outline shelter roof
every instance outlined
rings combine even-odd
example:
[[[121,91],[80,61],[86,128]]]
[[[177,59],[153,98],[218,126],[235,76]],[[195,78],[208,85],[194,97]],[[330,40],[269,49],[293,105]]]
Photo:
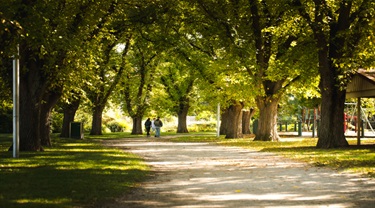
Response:
[[[348,85],[347,87],[346,98],[375,98],[375,70],[369,70],[359,69],[357,73],[353,77],[351,81]]]

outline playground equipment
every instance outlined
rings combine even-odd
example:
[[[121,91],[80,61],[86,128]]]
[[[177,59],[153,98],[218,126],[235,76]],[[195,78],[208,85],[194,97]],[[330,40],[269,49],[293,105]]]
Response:
[[[356,124],[358,122],[357,113],[358,112],[356,112],[358,108],[357,103],[345,103],[345,105],[349,106],[349,114],[348,119],[349,117],[349,123],[354,123]],[[358,106],[361,108],[359,108],[361,113],[360,114],[360,119],[365,122],[374,134],[375,134],[375,132],[371,124],[370,120],[369,120],[366,112],[365,109],[362,108],[362,106]],[[353,120],[356,118],[357,120]],[[363,134],[362,136],[364,136]]]

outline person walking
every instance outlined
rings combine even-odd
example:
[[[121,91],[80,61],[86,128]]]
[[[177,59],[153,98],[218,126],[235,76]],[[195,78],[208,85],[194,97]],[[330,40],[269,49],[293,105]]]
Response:
[[[161,122],[160,117],[159,117],[154,121],[155,129],[155,137],[160,137],[160,129],[163,125],[162,120]]]
[[[151,128],[154,133],[155,131],[155,124],[154,123],[156,119],[154,117],[153,120],[151,122]]]
[[[146,129],[147,135],[147,137],[150,137],[150,131],[152,122],[151,121],[149,117],[145,122],[145,124],[144,124]]]

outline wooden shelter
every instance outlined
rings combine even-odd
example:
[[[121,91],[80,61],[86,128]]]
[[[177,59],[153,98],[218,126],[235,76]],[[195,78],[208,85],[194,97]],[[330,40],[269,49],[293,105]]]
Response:
[[[348,84],[346,92],[346,98],[357,98],[357,115],[358,121],[356,125],[357,125],[357,145],[360,145],[360,128],[362,125],[362,120],[360,119],[361,111],[361,98],[375,98],[375,70],[369,70],[359,69],[357,73],[353,77],[350,83]]]

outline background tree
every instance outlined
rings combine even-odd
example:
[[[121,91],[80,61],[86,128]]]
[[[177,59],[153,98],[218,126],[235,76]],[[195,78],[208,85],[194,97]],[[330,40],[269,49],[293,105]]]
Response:
[[[306,38],[302,29],[297,29],[294,17],[295,15],[286,7],[279,2],[273,1],[259,1],[255,0],[249,1],[220,1],[220,5],[213,1],[206,0],[190,3],[195,10],[194,14],[202,26],[195,29],[207,41],[208,39],[215,50],[223,50],[225,54],[230,54],[232,62],[236,64],[232,72],[239,69],[246,69],[253,85],[246,92],[253,90],[252,94],[256,95],[256,101],[260,116],[256,140],[278,140],[277,127],[277,106],[287,86],[301,76],[301,69],[296,66],[299,62],[304,62],[302,52],[309,48],[307,43],[299,44]]]
[[[70,67],[73,62],[72,57],[79,57],[82,45],[89,39],[97,34],[101,27],[105,26],[108,14],[112,13],[117,6],[117,1],[109,1],[91,2],[51,2],[47,4],[43,1],[17,2],[10,1],[6,2],[2,2],[1,12],[4,18],[17,24],[22,31],[20,36],[11,36],[6,42],[14,44],[9,48],[15,48],[16,42],[20,47],[20,64],[22,68],[20,80],[20,150],[31,150],[33,151],[42,149],[42,141],[47,141],[44,131],[45,120],[48,116],[49,111],[44,109],[53,106],[54,100],[46,99],[50,97],[50,93],[56,93],[56,90],[63,90],[67,80],[71,80],[73,67]],[[56,94],[62,94],[60,91]]]
[[[374,42],[375,37],[374,32],[375,2],[371,0],[355,1],[308,1],[294,0],[293,4],[312,31],[318,58],[320,78],[321,77],[319,86],[322,100],[321,111],[321,125],[317,147],[320,148],[330,148],[348,146],[348,143],[345,138],[343,128],[346,87],[352,75],[361,67],[368,66],[369,60],[374,62],[374,50],[368,48],[368,43]]]
[[[122,78],[120,93],[120,99],[122,100],[124,112],[127,112],[133,120],[132,134],[142,134],[142,119],[147,110],[149,106],[149,100],[154,78],[154,74],[157,66],[157,58],[158,52],[152,48],[152,43],[147,41],[142,40],[142,37],[138,37],[132,41],[135,41],[131,48],[127,61],[129,65],[127,69]]]
[[[125,58],[128,52],[128,48],[130,47],[130,35],[124,44],[124,48],[118,52],[117,48],[119,42],[113,40],[109,42],[105,39],[103,43],[97,45],[101,46],[99,50],[100,54],[96,55],[96,59],[93,66],[92,76],[88,77],[87,83],[91,83],[85,89],[87,95],[91,102],[92,106],[92,111],[93,115],[92,122],[91,135],[102,135],[102,117],[103,111],[107,103],[109,98],[115,89],[117,85],[120,81],[126,67],[126,63]],[[98,52],[94,50],[89,51],[96,53]],[[111,59],[118,59],[114,60]]]
[[[169,108],[173,115],[177,115],[178,118],[177,133],[188,133],[187,125],[186,121],[188,113],[194,99],[194,86],[197,79],[197,75],[195,71],[191,67],[189,62],[185,63],[184,64],[181,60],[173,59],[172,58],[173,62],[166,62],[162,64],[161,75],[160,80],[164,87],[165,91],[168,96],[167,98],[162,98],[160,99],[168,100],[169,104],[163,106]]]
[[[78,93],[74,93],[74,91],[67,101],[61,101],[60,106],[61,106],[61,110],[63,114],[63,121],[61,129],[60,137],[64,137],[66,138],[70,136],[70,123],[74,121],[76,113],[81,103],[81,100],[83,96]]]

